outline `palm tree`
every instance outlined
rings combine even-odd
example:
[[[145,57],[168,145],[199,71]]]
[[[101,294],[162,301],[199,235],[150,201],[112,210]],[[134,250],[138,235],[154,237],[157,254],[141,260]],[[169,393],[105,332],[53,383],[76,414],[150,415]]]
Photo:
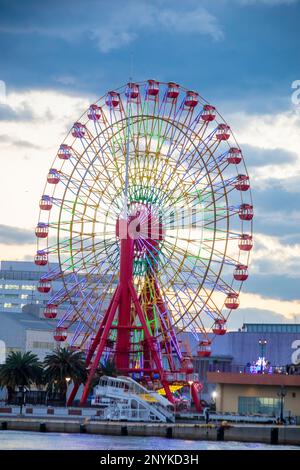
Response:
[[[104,362],[100,364],[100,367],[101,375],[103,375],[111,377],[116,377],[118,374],[115,363],[113,360],[108,359],[104,364]]]
[[[32,384],[41,384],[42,382],[43,372],[42,365],[36,355],[30,352],[11,352],[8,356],[5,363],[0,366],[0,387],[7,387],[8,397],[8,402],[11,402],[13,392],[15,391],[16,387],[21,387],[23,392],[25,388],[29,389]]]
[[[87,370],[86,370],[84,354],[80,351],[67,348],[60,348],[47,355],[44,360],[44,376],[45,380],[48,385],[48,391],[59,391],[60,398],[65,404],[68,383],[66,379],[70,379],[75,384],[80,384],[85,382],[87,378]]]
[[[99,379],[103,376],[113,377],[117,377],[119,375],[114,361],[110,359],[109,359],[105,362],[101,362],[95,373],[91,383],[91,387],[89,388],[93,389],[99,382]]]

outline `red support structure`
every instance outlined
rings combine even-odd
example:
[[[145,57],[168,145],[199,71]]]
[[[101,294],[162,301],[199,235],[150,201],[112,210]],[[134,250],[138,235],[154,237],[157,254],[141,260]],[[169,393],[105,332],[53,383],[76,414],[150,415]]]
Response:
[[[129,232],[130,224],[137,216],[132,216],[127,219],[119,220],[117,224],[117,230],[120,237],[120,265],[119,282],[102,320],[86,358],[86,366],[88,370],[88,376],[81,399],[80,404],[83,405],[87,399],[92,381],[101,359],[112,331],[116,331],[116,336],[114,354],[114,359],[118,372],[125,374],[140,372],[143,377],[153,379],[153,374],[156,373],[169,401],[173,403],[175,401],[165,374],[160,347],[164,352],[167,358],[169,370],[176,373],[175,361],[174,363],[172,342],[176,341],[176,337],[168,321],[167,310],[155,278],[155,261],[158,251],[158,242],[150,236],[148,242],[152,245],[153,265],[153,272],[149,271],[147,281],[152,283],[156,299],[156,307],[163,319],[161,327],[161,344],[158,343],[155,334],[155,329],[150,326],[153,319],[153,311],[154,305],[149,291],[150,287],[145,283],[145,297],[142,308],[142,297],[139,298],[134,286],[133,271],[135,240]],[[139,367],[131,363],[132,345],[132,335],[133,331],[144,331],[144,340],[141,346],[144,357],[143,365]],[[80,386],[75,384],[68,400],[67,406],[71,406]]]

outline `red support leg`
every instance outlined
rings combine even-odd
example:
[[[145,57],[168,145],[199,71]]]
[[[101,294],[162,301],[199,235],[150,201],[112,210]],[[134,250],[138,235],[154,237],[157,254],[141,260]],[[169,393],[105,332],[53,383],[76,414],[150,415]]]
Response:
[[[91,347],[86,358],[85,364],[87,368],[88,367],[90,363],[94,353],[99,343],[104,326],[107,320],[108,314],[111,308],[113,302],[116,295],[117,289],[116,289],[110,301],[109,305],[101,322],[100,326],[91,346]],[[75,398],[77,393],[80,386],[80,384],[74,384],[72,391],[69,397],[67,402],[67,406],[71,406]]]
[[[129,285],[132,298],[139,318],[144,331],[146,341],[148,342],[149,348],[151,350],[152,356],[160,375],[161,382],[165,390],[168,400],[172,403],[174,403],[174,398],[172,394],[168,384],[164,379],[164,374],[162,364],[153,343],[153,338],[150,334],[145,318],[138,299],[136,292],[132,283],[129,284]]]
[[[121,328],[117,330],[116,350],[115,361],[117,370],[121,371],[129,368],[130,362],[130,337],[131,315],[131,296],[128,283],[132,281],[133,269],[134,247],[134,239],[130,238],[128,231],[128,224],[127,220],[122,220],[118,223],[125,225],[126,223],[127,231],[127,237],[122,239],[121,238],[120,257],[120,286],[121,292],[118,319],[118,326]]]
[[[98,348],[97,353],[91,368],[89,372],[88,378],[84,388],[83,394],[80,403],[81,405],[85,403],[89,392],[90,385],[100,361],[106,342],[109,333],[114,317],[116,310],[118,306],[121,292],[119,285],[116,292],[115,299],[111,306],[110,312],[108,314],[107,321],[104,328]]]

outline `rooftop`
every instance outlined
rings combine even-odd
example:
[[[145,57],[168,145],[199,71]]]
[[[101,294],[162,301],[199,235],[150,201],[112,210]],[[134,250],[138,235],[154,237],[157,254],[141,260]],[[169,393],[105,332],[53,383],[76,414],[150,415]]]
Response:
[[[287,324],[279,323],[244,323],[242,327],[242,332],[255,333],[300,333],[300,324],[296,323],[285,323]]]

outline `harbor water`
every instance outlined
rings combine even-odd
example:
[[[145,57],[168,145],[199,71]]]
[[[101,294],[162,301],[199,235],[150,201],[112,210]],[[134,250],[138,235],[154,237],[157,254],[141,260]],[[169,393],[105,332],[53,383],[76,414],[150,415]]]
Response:
[[[171,439],[155,437],[116,436],[85,434],[47,433],[41,433],[25,431],[0,431],[0,450],[154,450],[243,450],[300,450],[300,447],[294,446],[275,446],[257,443],[220,442]]]

